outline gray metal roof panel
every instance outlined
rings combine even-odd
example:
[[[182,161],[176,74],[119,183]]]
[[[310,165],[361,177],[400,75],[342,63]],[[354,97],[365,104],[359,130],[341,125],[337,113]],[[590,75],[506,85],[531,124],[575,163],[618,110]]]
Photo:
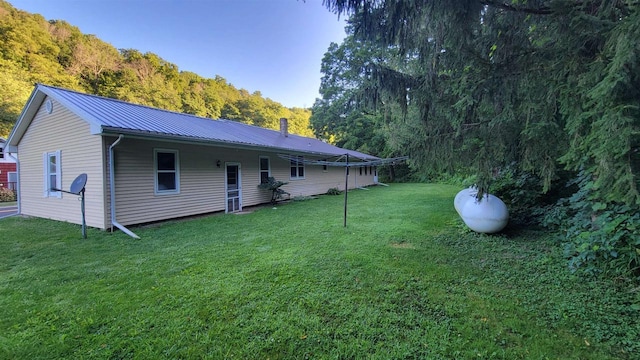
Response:
[[[377,157],[351,150],[344,149],[328,144],[317,139],[290,134],[286,138],[278,131],[245,124],[229,120],[217,120],[140,105],[134,104],[119,100],[102,97],[50,86],[38,85],[38,88],[90,122],[103,128],[128,130],[137,132],[215,142],[223,142],[271,148],[296,152],[332,155],[342,155],[346,153],[362,159],[377,159]]]

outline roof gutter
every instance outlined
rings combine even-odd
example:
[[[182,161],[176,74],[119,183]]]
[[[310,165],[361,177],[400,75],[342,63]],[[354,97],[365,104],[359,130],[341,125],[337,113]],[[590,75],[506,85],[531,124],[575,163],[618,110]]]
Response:
[[[140,239],[140,237],[128,229],[124,226],[117,222],[116,217],[115,181],[115,177],[114,170],[115,172],[114,157],[114,147],[124,138],[124,134],[120,134],[118,138],[114,143],[109,146],[109,159],[110,181],[110,201],[111,217],[112,231],[114,226],[116,227],[128,235],[136,239]]]

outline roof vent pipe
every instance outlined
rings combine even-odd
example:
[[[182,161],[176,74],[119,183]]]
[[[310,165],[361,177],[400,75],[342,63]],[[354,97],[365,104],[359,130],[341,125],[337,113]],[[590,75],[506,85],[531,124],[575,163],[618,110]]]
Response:
[[[288,122],[287,118],[280,118],[280,132],[284,137],[288,137]]]

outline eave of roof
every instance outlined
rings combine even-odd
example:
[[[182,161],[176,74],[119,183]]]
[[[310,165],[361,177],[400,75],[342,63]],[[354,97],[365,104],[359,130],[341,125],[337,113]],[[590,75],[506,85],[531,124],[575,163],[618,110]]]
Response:
[[[319,157],[329,157],[342,156],[348,152],[350,156],[354,156],[356,160],[368,161],[380,158],[364,154],[367,157],[360,157],[352,153],[358,153],[351,150],[345,150],[341,153],[316,152],[308,150],[304,151],[281,147],[267,146],[263,146],[240,142],[216,141],[194,137],[176,136],[139,131],[115,128],[105,128],[101,135],[118,137],[120,135],[125,135],[125,137],[146,140],[154,140],[172,142],[178,143],[195,144],[228,148],[252,150],[262,150],[272,152],[285,152],[291,154],[304,154]]]

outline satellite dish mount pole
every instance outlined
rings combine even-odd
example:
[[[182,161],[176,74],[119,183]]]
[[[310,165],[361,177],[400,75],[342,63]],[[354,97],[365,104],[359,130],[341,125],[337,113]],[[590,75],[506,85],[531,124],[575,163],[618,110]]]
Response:
[[[81,197],[81,204],[82,224],[82,234],[83,240],[87,238],[86,230],[85,211],[85,188],[83,187],[80,193]]]
[[[87,237],[86,232],[85,209],[85,187],[87,180],[87,174],[83,173],[76,177],[72,183],[70,187],[70,191],[66,191],[61,189],[58,189],[51,187],[51,191],[58,191],[75,195],[80,195],[81,204],[82,224],[82,235],[85,240]]]

